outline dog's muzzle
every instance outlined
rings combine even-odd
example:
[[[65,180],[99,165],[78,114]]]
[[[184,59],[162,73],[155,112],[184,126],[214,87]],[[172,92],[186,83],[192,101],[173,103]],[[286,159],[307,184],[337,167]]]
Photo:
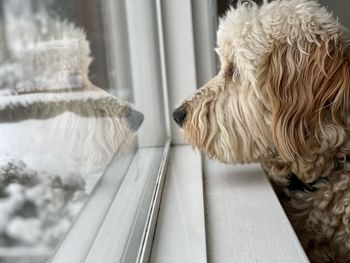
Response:
[[[176,109],[173,112],[173,118],[177,124],[181,127],[183,127],[183,125],[186,119],[186,114],[187,116],[186,110],[182,107],[180,107]]]

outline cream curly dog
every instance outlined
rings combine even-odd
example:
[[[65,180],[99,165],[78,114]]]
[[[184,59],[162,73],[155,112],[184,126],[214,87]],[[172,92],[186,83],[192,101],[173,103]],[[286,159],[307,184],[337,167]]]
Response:
[[[211,157],[227,163],[241,163],[260,162],[273,180],[280,195],[285,208],[312,262],[350,262],[350,71],[350,61],[346,53],[349,43],[346,31],[329,12],[315,1],[299,0],[278,0],[260,5],[247,1],[228,11],[225,17],[221,19],[217,37],[218,46],[216,50],[221,62],[221,69],[217,75],[174,111],[173,116],[177,123],[183,127],[184,134],[189,143],[203,151]]]

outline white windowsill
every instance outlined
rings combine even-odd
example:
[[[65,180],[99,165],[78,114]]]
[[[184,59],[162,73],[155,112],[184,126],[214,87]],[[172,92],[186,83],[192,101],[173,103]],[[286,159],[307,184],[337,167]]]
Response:
[[[217,162],[205,160],[204,170],[206,197],[207,226],[208,248],[208,262],[223,263],[227,262],[248,263],[256,262],[267,263],[273,262],[294,263],[298,263],[309,262],[302,247],[279,202],[267,178],[259,164],[255,164],[240,166],[225,165]]]
[[[179,262],[190,263],[194,262],[199,263],[205,262],[226,263],[236,262],[241,263],[259,262],[264,263],[278,262],[289,263],[297,263],[309,262],[304,251],[277,198],[269,182],[260,165],[256,164],[241,166],[225,165],[217,162],[205,160],[204,169],[204,195],[203,190],[201,156],[189,146],[177,146],[171,148],[169,163],[151,256],[150,263],[175,263]]]
[[[150,263],[203,263],[207,262],[204,208],[202,175],[201,155],[193,150],[191,146],[176,146],[171,148],[168,167],[157,224],[156,232],[150,259]]]

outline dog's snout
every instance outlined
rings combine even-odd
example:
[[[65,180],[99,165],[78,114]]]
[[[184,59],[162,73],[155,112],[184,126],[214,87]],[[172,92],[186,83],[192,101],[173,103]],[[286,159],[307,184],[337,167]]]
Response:
[[[182,127],[185,121],[187,113],[186,114],[186,110],[181,107],[176,109],[173,112],[173,118],[177,124],[181,127]]]

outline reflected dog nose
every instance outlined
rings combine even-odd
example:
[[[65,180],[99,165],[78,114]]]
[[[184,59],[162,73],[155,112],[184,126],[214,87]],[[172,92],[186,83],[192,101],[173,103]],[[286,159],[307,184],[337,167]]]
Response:
[[[137,111],[133,109],[132,109],[126,114],[126,118],[129,128],[131,128],[132,131],[136,132],[140,127],[144,119],[144,115],[140,112]]]
[[[185,109],[184,109],[181,107],[178,108],[173,111],[173,118],[177,124],[181,127],[183,127],[183,125],[185,121],[187,113],[186,113]]]

